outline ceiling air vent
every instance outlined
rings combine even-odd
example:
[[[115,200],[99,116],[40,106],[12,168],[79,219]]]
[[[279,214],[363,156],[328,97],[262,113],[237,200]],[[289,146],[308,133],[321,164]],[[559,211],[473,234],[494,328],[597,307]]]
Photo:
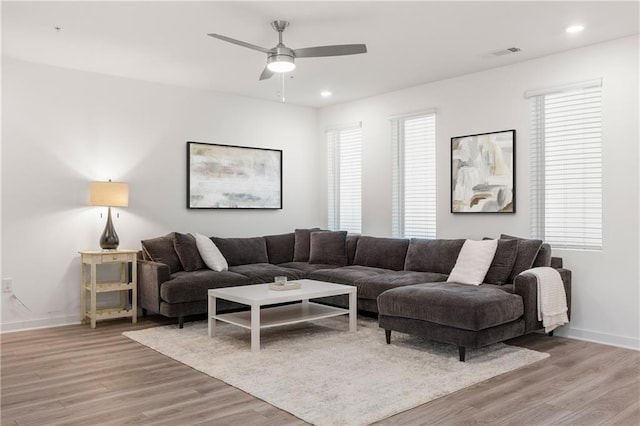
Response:
[[[503,49],[491,52],[494,56],[503,56],[509,54],[516,53],[521,51],[521,49],[517,47],[512,47],[504,49]]]

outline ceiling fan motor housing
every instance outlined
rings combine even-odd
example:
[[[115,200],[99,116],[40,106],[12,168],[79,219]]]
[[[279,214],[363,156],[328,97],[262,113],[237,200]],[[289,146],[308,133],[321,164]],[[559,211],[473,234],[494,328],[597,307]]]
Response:
[[[274,50],[274,52],[269,54],[267,60],[267,66],[271,70],[275,72],[284,72],[291,71],[295,66],[295,56],[293,51],[283,45],[278,45]]]

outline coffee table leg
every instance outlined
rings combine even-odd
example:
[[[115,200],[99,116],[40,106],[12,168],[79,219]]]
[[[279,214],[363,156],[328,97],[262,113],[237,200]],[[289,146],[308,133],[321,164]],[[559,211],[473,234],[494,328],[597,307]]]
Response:
[[[357,328],[357,298],[356,291],[354,291],[349,293],[349,332],[355,332]]]
[[[216,321],[212,316],[217,314],[216,309],[216,298],[213,296],[209,296],[208,299],[208,334],[211,338],[215,333],[215,329]]]
[[[251,308],[251,352],[260,352],[260,305],[252,305]]]

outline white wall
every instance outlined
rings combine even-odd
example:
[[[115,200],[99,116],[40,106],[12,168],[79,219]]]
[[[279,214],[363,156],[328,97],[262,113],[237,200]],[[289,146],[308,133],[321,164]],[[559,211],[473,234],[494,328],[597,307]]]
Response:
[[[573,270],[573,316],[570,326],[565,327],[558,333],[580,338],[636,348],[640,348],[639,241],[639,201],[638,152],[639,130],[638,37],[630,37],[518,64],[424,85],[323,109],[320,113],[319,139],[323,139],[323,129],[337,124],[361,121],[363,126],[363,234],[383,236],[391,234],[391,194],[390,131],[388,116],[433,108],[437,108],[437,218],[438,236],[442,238],[497,236],[501,233],[529,236],[529,104],[523,95],[526,90],[543,88],[598,78],[603,78],[603,137],[604,251],[598,252],[555,250],[554,255],[563,257],[567,268]],[[516,181],[517,213],[512,215],[455,215],[450,213],[450,138],[456,136],[516,128]]]
[[[28,63],[10,58],[2,59],[2,277],[12,277],[16,299],[3,292],[2,331],[79,321],[80,269],[78,250],[98,248],[98,240],[107,219],[99,214],[106,209],[87,206],[89,182],[95,180],[123,181],[130,183],[130,203],[128,208],[117,209],[121,217],[113,220],[123,248],[140,248],[140,240],[176,231],[222,236],[252,236],[291,231],[295,228],[321,225],[326,220],[320,196],[319,177],[321,173],[316,161],[320,151],[316,137],[317,113],[315,109],[131,80]],[[283,210],[188,210],[186,206],[186,141],[195,141],[283,149]]]

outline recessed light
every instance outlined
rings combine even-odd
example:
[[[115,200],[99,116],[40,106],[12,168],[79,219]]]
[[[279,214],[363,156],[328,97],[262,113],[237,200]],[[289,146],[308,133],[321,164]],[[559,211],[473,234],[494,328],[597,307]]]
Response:
[[[566,27],[565,30],[565,32],[570,33],[576,33],[580,32],[584,30],[584,26],[579,24],[574,24],[576,25],[571,25]]]
[[[321,96],[327,98],[325,97],[330,97],[332,94],[332,92],[328,91],[325,90],[325,91],[320,92],[320,94]]]

